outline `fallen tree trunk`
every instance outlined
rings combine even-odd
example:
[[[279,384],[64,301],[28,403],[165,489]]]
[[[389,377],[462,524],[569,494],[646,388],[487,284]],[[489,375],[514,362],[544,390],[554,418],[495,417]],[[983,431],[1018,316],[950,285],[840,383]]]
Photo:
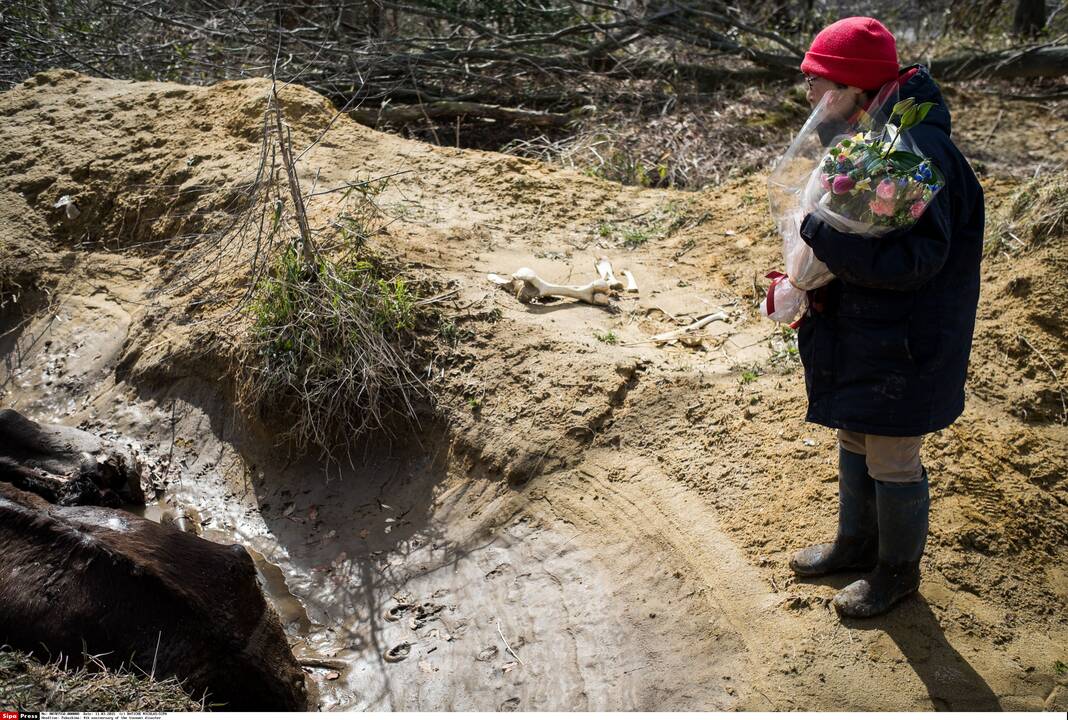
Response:
[[[515,107],[494,103],[492,94],[483,92],[479,101],[465,99],[436,97],[426,102],[387,106],[382,109],[356,109],[350,115],[359,122],[372,126],[388,122],[400,124],[430,119],[458,117],[486,118],[540,127],[565,127],[584,111],[581,105],[567,112],[555,112]],[[787,56],[773,56],[776,62],[764,64],[757,62],[753,68],[729,69],[704,64],[635,58],[625,60],[609,59],[597,74],[609,78],[666,79],[678,78],[695,82],[701,91],[707,92],[727,84],[758,83],[789,79],[799,73],[800,58],[796,58],[796,66],[791,66]],[[1068,46],[1052,45],[990,53],[964,54],[930,60],[929,67],[936,78],[948,81],[988,78],[1005,79],[1068,76]],[[420,96],[419,90],[395,87],[382,92],[383,96],[407,99]],[[560,104],[567,100],[564,95],[526,98],[538,104]],[[555,58],[557,66],[562,67],[569,58]]]
[[[930,62],[930,68],[935,77],[944,80],[964,80],[982,78],[1007,79],[1068,76],[1068,46],[1060,45],[1051,45],[1015,50],[1009,50],[991,53],[959,55],[936,59]]]
[[[433,118],[466,116],[507,121],[541,127],[558,127],[567,125],[581,115],[582,107],[568,113],[556,113],[473,102],[443,100],[424,104],[389,106],[378,109],[357,109],[350,112],[352,118],[366,125],[375,126],[382,123],[404,123]]]

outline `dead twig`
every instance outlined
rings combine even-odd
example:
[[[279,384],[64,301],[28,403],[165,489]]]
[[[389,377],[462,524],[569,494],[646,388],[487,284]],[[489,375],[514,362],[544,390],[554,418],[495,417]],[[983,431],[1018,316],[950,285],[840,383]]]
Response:
[[[1004,111],[1000,109],[994,123],[992,124],[990,129],[984,138],[984,142],[989,141],[998,129],[1000,125],[1004,112]]]
[[[157,666],[158,652],[161,640],[162,635],[162,631],[159,631],[155,648],[150,676],[150,679],[154,681],[155,679],[155,674]]]
[[[519,664],[524,664],[515,652],[510,646],[505,638],[501,629],[499,618],[496,622],[496,626],[499,634],[504,644],[506,649]]]
[[[284,113],[276,91],[275,85],[272,83],[271,98],[271,103],[274,113],[278,144],[284,168],[287,176],[290,194],[303,245],[303,253],[306,266],[309,272],[314,274],[316,265],[317,255],[309,226],[303,197],[301,194],[297,172],[291,153],[291,140],[284,123]]]

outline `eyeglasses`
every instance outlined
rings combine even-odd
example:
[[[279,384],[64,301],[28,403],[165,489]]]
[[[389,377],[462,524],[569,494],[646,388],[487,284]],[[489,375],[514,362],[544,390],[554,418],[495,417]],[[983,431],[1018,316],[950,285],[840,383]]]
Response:
[[[813,88],[817,82],[827,84],[839,89],[843,89],[847,87],[847,85],[835,82],[826,78],[807,74],[803,74],[803,78],[806,84],[809,89]]]

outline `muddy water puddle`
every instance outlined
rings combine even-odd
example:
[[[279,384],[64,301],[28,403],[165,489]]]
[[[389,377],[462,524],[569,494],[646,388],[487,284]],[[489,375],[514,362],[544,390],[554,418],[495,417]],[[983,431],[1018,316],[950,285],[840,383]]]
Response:
[[[538,526],[524,516],[499,517],[500,500],[490,484],[460,483],[443,492],[436,483],[445,482],[421,462],[388,457],[367,462],[364,478],[355,473],[308,488],[309,474],[291,470],[273,479],[268,474],[252,488],[263,513],[250,517],[242,501],[225,503],[178,489],[167,506],[200,501],[205,538],[245,544],[256,562],[265,588],[291,636],[294,654],[309,664],[322,709],[579,709],[638,705],[641,701],[624,669],[642,665],[642,653],[618,632],[618,610],[609,606],[606,578],[591,554],[559,530]],[[383,484],[370,481],[387,473],[390,464],[396,478]]]
[[[1,403],[38,420],[81,427],[127,447],[141,459],[159,496],[140,512],[151,519],[172,524],[216,542],[244,544],[255,561],[264,591],[281,617],[296,656],[306,663],[320,708],[366,710],[556,710],[642,707],[648,685],[634,669],[649,666],[648,651],[618,627],[621,611],[610,590],[610,574],[566,523],[537,520],[514,509],[499,481],[452,476],[442,433],[429,428],[405,442],[368,448],[344,470],[324,471],[322,462],[278,459],[271,448],[250,440],[215,389],[198,380],[185,379],[147,396],[115,380],[113,370],[126,340],[131,317],[120,300],[96,294],[90,298],[56,297],[52,308],[5,337]]]
[[[172,479],[165,494],[142,510],[144,517],[182,527],[215,542],[244,544],[254,559],[263,588],[288,632],[294,653],[307,667],[321,709],[397,709],[414,710],[579,709],[640,706],[639,687],[624,670],[645,665],[642,651],[618,630],[618,609],[610,606],[607,575],[573,536],[506,512],[493,484],[438,476],[435,463],[398,451],[367,461],[360,471],[329,479],[297,467],[256,478],[240,491],[220,473],[205,472],[188,451],[177,453],[183,477]],[[168,413],[149,406],[137,415],[162,421]],[[215,441],[207,439],[199,446],[208,450]]]

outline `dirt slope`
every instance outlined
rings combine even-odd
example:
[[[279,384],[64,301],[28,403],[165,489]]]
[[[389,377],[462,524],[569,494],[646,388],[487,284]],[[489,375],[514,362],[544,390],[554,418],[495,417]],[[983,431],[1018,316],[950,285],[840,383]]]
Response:
[[[225,378],[230,354],[211,320],[224,312],[217,298],[241,292],[244,275],[233,269],[192,295],[166,294],[174,267],[222,222],[235,185],[247,180],[256,163],[267,82],[230,82],[207,88],[109,81],[54,70],[0,96],[0,278],[23,289],[4,313],[2,402],[35,415],[127,436],[179,469],[165,473],[169,499],[211,519],[207,532],[241,539],[264,556],[295,638],[315,652],[344,658],[351,668],[333,680],[317,669],[323,707],[418,709],[1065,709],[1068,581],[1068,430],[1061,415],[1065,328],[1038,300],[1059,295],[1065,234],[988,255],[966,415],[924,445],[932,480],[931,532],[920,595],[883,620],[839,622],[828,599],[854,576],[798,583],[785,566],[791,548],[830,536],[835,519],[835,446],[831,430],[804,424],[804,382],[788,336],[757,316],[755,284],[778,258],[759,174],[699,193],[630,189],[514,157],[428,146],[373,131],[341,118],[300,163],[305,188],[403,171],[378,200],[394,219],[380,240],[460,291],[445,309],[462,340],[429,371],[441,393],[438,419],[415,434],[367,449],[357,467],[328,474],[314,461],[286,459],[233,411]],[[642,291],[607,310],[567,302],[523,306],[484,279],[528,264],[551,281],[587,282],[601,253],[634,272]],[[282,94],[298,147],[313,141],[335,114],[325,99],[294,86]],[[643,340],[722,307],[730,319],[710,324],[696,346],[657,347]],[[1066,122],[1060,118],[1050,134],[1035,133],[1034,152],[1064,172]],[[445,607],[430,619],[382,620],[391,606],[432,601]],[[1019,127],[1051,122],[1056,110],[1008,104],[981,112],[1015,113]],[[1020,185],[1010,177],[984,176],[994,215]],[[961,145],[979,148],[990,130],[973,109]],[[313,222],[324,223],[339,209],[326,194],[310,205]],[[72,195],[81,213],[72,220],[52,204]],[[409,656],[393,664],[382,657],[405,642]]]

